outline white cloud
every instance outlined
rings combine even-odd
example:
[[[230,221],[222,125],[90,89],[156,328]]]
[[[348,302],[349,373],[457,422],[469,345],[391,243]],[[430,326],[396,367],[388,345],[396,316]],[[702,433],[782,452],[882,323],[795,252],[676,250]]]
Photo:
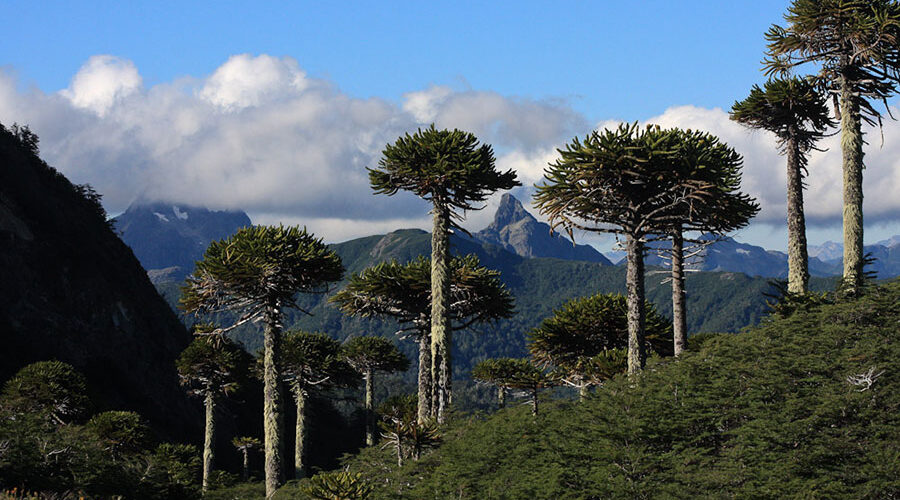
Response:
[[[341,92],[332,82],[308,76],[292,58],[234,55],[207,77],[187,77],[143,89],[141,76],[131,62],[111,56],[92,56],[73,79],[70,88],[50,95],[35,89],[20,92],[15,78],[0,71],[0,123],[28,123],[41,139],[42,156],[76,183],[91,183],[102,195],[109,213],[120,213],[137,197],[177,203],[246,210],[254,220],[274,222],[273,214],[295,223],[316,226],[330,242],[403,226],[402,222],[428,220],[426,204],[411,194],[401,193],[393,197],[375,196],[370,188],[366,168],[376,166],[383,147],[403,133],[436,121],[439,126],[469,130],[496,147],[499,167],[519,170],[524,183],[531,183],[544,166],[547,149],[567,139],[584,120],[564,103],[504,97],[493,92],[457,91],[436,87],[408,94],[400,104],[380,99],[359,99]],[[486,215],[473,212],[473,223]]]
[[[75,107],[90,110],[101,116],[105,115],[113,104],[119,100],[139,90],[142,85],[142,79],[137,69],[132,62],[110,55],[97,55],[92,57],[81,68],[72,80],[68,89],[62,90],[61,94],[69,99]]]

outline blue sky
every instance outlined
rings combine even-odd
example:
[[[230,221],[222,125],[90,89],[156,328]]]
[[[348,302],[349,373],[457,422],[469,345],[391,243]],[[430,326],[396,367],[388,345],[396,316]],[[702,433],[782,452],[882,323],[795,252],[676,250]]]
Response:
[[[771,248],[784,248],[782,161],[766,133],[749,133],[727,121],[727,108],[765,78],[760,71],[767,27],[781,21],[787,1],[485,2],[30,2],[0,2],[0,123],[29,123],[41,137],[44,157],[76,182],[89,182],[100,190],[111,213],[121,211],[137,196],[247,210],[256,222],[304,223],[333,241],[403,226],[428,227],[422,204],[410,197],[372,198],[365,184],[364,167],[377,162],[379,149],[398,134],[433,121],[439,126],[467,128],[494,145],[502,168],[515,168],[526,185],[514,193],[527,203],[531,187],[556,149],[577,134],[620,121],[649,120],[668,126],[704,128],[718,134],[745,156],[745,189],[759,198],[765,208],[758,221],[738,237]],[[868,242],[900,233],[900,203],[893,194],[900,186],[893,149],[887,146],[870,155],[867,191]],[[811,243],[840,238],[839,160],[832,151],[813,158],[808,201]],[[473,230],[486,225],[491,207],[470,219]],[[885,137],[900,136],[889,123]]]

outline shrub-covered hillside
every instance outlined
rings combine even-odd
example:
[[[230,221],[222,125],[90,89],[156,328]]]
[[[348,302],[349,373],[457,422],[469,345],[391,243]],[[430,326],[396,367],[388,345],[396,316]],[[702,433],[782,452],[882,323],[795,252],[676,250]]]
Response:
[[[363,473],[379,498],[736,498],[893,498],[900,495],[900,281],[875,288],[861,300],[825,306],[784,319],[773,319],[752,330],[738,335],[715,335],[681,358],[652,362],[637,381],[617,377],[585,402],[560,401],[544,406],[545,410],[533,420],[528,409],[516,404],[491,416],[471,417],[453,424],[439,450],[398,468],[391,451],[371,447],[347,462],[351,471]]]

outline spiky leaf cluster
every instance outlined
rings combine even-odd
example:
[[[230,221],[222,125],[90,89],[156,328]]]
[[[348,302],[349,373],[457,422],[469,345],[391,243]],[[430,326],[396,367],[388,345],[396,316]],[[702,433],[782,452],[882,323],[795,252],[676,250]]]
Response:
[[[880,114],[867,99],[884,101],[896,92],[897,83],[900,78],[900,4],[893,0],[794,0],[785,16],[786,26],[773,25],[765,35],[768,42],[767,58],[764,62],[768,74],[787,74],[795,67],[809,63],[817,65],[820,83],[829,91],[836,92],[839,80],[845,79],[859,99],[866,121],[873,125],[880,118]]]
[[[204,313],[224,311],[243,311],[240,323],[260,319],[267,307],[296,307],[295,296],[298,292],[311,293],[324,292],[328,283],[342,279],[344,270],[339,257],[322,242],[304,229],[280,226],[257,226],[239,229],[233,236],[211,243],[182,290],[181,307],[188,313]]]
[[[536,364],[544,368],[555,368],[560,371],[559,375],[565,378],[573,377],[598,383],[626,370],[626,354],[628,342],[627,299],[618,294],[598,294],[568,301],[528,334],[529,340],[528,348]],[[669,321],[660,315],[650,303],[645,303],[645,340],[648,350],[663,356],[672,355],[672,329]]]
[[[392,373],[406,371],[409,367],[411,361],[387,338],[366,336],[367,337],[352,337],[343,344],[343,359],[358,372],[363,373],[370,371],[380,371]]]
[[[793,78],[774,78],[767,81],[762,89],[757,85],[752,86],[749,96],[743,100],[735,102],[730,113],[730,119],[754,129],[762,129],[775,133],[782,155],[789,140],[794,139],[801,153],[806,153],[815,148],[816,143],[825,136],[824,131],[836,123],[830,118],[825,99],[815,83],[808,79]],[[805,168],[807,163],[806,154],[799,155],[800,167]]]
[[[180,355],[176,361],[176,365],[182,385],[186,386],[192,395],[205,396],[209,394],[229,394],[238,389],[249,376],[249,370],[251,366],[251,358],[245,350],[226,337],[221,336],[215,339],[210,338],[196,337]]]
[[[254,449],[261,449],[262,445],[261,441],[253,437],[243,436],[241,437],[234,437],[231,442],[234,447],[239,451],[249,450]]]
[[[300,331],[291,331],[285,333],[282,346],[283,369],[282,373],[285,380],[296,390],[308,390],[316,386],[329,387],[355,387],[360,379],[355,371],[342,358],[341,344],[324,333],[311,333]]]
[[[346,287],[329,300],[337,304],[344,313],[367,317],[392,317],[414,333],[425,331],[430,327],[431,260],[421,256],[405,264],[401,264],[394,260],[376,265],[352,276]],[[451,278],[449,314],[452,328],[456,330],[463,329],[473,325],[510,317],[514,310],[512,295],[499,278],[500,272],[483,267],[475,255],[450,259],[449,267]]]
[[[401,190],[409,191],[424,199],[449,209],[452,217],[460,217],[453,209],[469,210],[478,209],[473,203],[483,201],[493,192],[499,189],[509,189],[519,185],[514,171],[498,172],[495,167],[495,158],[490,145],[480,143],[473,134],[458,130],[437,130],[433,124],[425,129],[399,137],[395,143],[386,145],[377,169],[368,169],[371,187],[378,194],[394,195]]]
[[[761,206],[751,196],[740,192],[743,160],[742,156],[716,136],[704,131],[676,129],[669,130],[675,137],[675,147],[670,170],[673,180],[682,187],[672,195],[671,204],[680,207],[680,217],[672,217],[673,222],[661,221],[660,228],[665,230],[667,226],[674,226],[686,231],[694,230],[722,234],[744,227],[759,211]]]
[[[509,389],[538,390],[556,385],[554,377],[533,364],[530,360],[522,358],[491,358],[478,363],[472,368],[472,377],[476,380],[489,384]]]
[[[109,450],[114,454],[135,452],[144,449],[149,445],[151,438],[151,431],[139,414],[129,411],[106,411],[94,415],[86,424],[85,428],[107,445]]]
[[[546,169],[543,183],[536,186],[535,206],[549,218],[553,227],[561,226],[570,232],[574,228],[588,231],[640,235],[650,232],[653,226],[680,219],[681,195],[685,188],[671,173],[678,138],[675,132],[654,126],[640,127],[636,124],[623,124],[612,130],[594,131],[583,139],[575,138],[562,149],[558,150],[560,157]]]
[[[87,384],[84,376],[68,364],[58,361],[44,361],[30,364],[24,367],[12,378],[5,383],[0,398],[0,407],[10,412],[43,415],[60,425],[83,419],[88,413],[92,405],[87,395]]]
[[[301,484],[299,488],[308,498],[316,500],[363,500],[370,498],[373,488],[359,473],[351,473],[347,471],[333,471],[320,473],[310,478],[308,482]]]

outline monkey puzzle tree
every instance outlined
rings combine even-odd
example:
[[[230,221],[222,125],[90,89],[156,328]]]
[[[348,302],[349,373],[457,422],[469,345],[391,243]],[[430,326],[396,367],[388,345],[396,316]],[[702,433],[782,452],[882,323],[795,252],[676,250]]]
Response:
[[[805,219],[803,204],[803,179],[808,163],[807,153],[814,149],[817,141],[824,137],[824,131],[835,123],[829,118],[824,97],[811,81],[794,77],[785,79],[778,78],[767,81],[762,89],[758,85],[753,86],[747,98],[734,104],[730,114],[731,119],[753,129],[763,129],[776,134],[780,153],[786,156],[787,180],[788,264],[788,292],[804,295],[808,290],[809,274]]]
[[[836,100],[835,110],[840,122],[843,172],[843,216],[844,262],[843,285],[853,294],[861,287],[864,277],[862,169],[864,140],[861,125],[863,120],[872,125],[881,122],[881,115],[869,100],[886,102],[887,98],[895,93],[900,76],[900,3],[893,0],[793,0],[785,17],[788,26],[773,25],[767,32],[768,47],[765,65],[768,74],[788,74],[795,67],[809,63],[818,68],[818,80]]]
[[[181,306],[186,312],[199,314],[226,311],[239,312],[240,316],[234,325],[220,330],[218,334],[244,323],[260,321],[264,326],[264,347],[263,354],[265,470],[266,495],[270,497],[283,482],[283,397],[281,391],[281,333],[284,307],[299,308],[295,300],[297,293],[320,293],[327,290],[327,284],[341,279],[344,270],[339,257],[318,238],[296,227],[257,226],[241,229],[230,237],[211,243],[182,290]]]
[[[252,450],[256,450],[260,449],[262,444],[258,439],[251,437],[234,437],[232,440],[232,444],[242,455],[242,480],[246,482],[249,478],[249,452]]]
[[[241,382],[247,378],[251,359],[250,355],[242,348],[227,338],[214,339],[197,337],[190,343],[175,362],[182,384],[188,388],[189,394],[203,398],[205,411],[205,426],[203,456],[203,470],[202,491],[208,491],[210,475],[215,465],[216,406],[219,398],[238,389]]]
[[[628,308],[628,375],[636,374],[643,368],[646,357],[644,346],[645,303],[643,254],[647,235],[660,232],[660,228],[682,219],[684,207],[692,201],[697,182],[672,175],[673,158],[678,147],[678,134],[671,130],[663,130],[656,126],[640,127],[636,124],[622,124],[614,130],[593,131],[582,140],[576,138],[559,151],[560,157],[546,169],[543,183],[537,186],[534,205],[550,219],[552,227],[563,226],[572,238],[573,229],[622,235],[626,237],[627,267],[626,277]]]
[[[375,439],[376,424],[374,416],[374,372],[379,371],[391,373],[404,371],[408,369],[410,363],[408,358],[398,350],[396,346],[389,340],[381,337],[354,337],[347,340],[343,346],[343,359],[361,375],[365,381],[366,445],[373,446]]]
[[[656,230],[671,238],[671,248],[664,251],[670,254],[673,309],[673,327],[674,355],[678,356],[685,348],[687,337],[687,322],[684,280],[684,257],[685,232],[698,231],[720,235],[742,228],[758,213],[760,207],[752,197],[740,192],[742,157],[734,149],[707,132],[676,129],[670,129],[675,137],[675,147],[669,174],[680,188],[671,194],[671,202],[679,207],[657,223]],[[688,240],[694,243],[705,244],[711,241]]]
[[[458,130],[438,130],[432,125],[424,130],[419,129],[414,135],[406,134],[385,147],[378,168],[369,170],[370,184],[376,194],[394,195],[401,190],[410,191],[432,204],[433,227],[432,231],[431,280],[431,315],[432,377],[435,383],[437,404],[435,413],[439,421],[443,421],[445,410],[450,403],[452,378],[450,357],[451,341],[449,310],[450,277],[448,273],[450,227],[460,228],[456,221],[464,218],[458,211],[482,209],[474,204],[485,200],[492,192],[520,185],[514,171],[499,172],[495,167],[495,159],[491,146],[480,143],[473,134]]]
[[[528,348],[536,365],[541,368],[553,369],[563,382],[579,389],[582,399],[590,386],[599,384],[617,374],[625,372],[627,366],[628,326],[627,315],[628,305],[625,297],[618,294],[597,294],[592,296],[570,300],[528,334],[529,341]],[[664,356],[672,355],[672,331],[668,321],[656,312],[652,305],[646,303],[645,348]]]
[[[532,409],[532,415],[536,416],[538,412],[538,392],[542,389],[554,386],[558,384],[551,375],[533,364],[530,360],[522,358],[492,358],[480,362],[473,367],[472,373],[473,379],[505,389],[518,389],[524,391],[529,396]]]
[[[285,334],[284,340],[283,377],[289,386],[296,405],[296,425],[294,462],[296,479],[304,477],[305,472],[306,414],[306,402],[311,391],[317,388],[336,387],[351,387],[357,385],[358,379],[356,372],[341,357],[341,344],[324,333],[310,333],[299,331],[293,331]]]
[[[0,407],[12,412],[39,415],[58,425],[64,425],[81,420],[87,416],[91,407],[90,401],[87,395],[87,384],[84,376],[67,363],[56,361],[43,361],[30,364],[19,370],[16,375],[5,383],[0,398]]]
[[[385,440],[383,447],[393,447],[396,453],[398,466],[402,466],[404,458],[411,457],[415,460],[419,459],[423,451],[437,446],[442,439],[436,422],[433,418],[420,423],[417,419],[417,396],[412,394],[390,396],[378,407],[378,413],[382,416],[378,426],[382,429],[382,436]]]
[[[433,390],[434,381],[431,376],[431,346],[429,333],[431,313],[431,261],[420,257],[405,264],[394,261],[381,263],[352,276],[346,287],[331,298],[344,313],[366,317],[388,317],[396,319],[401,325],[401,332],[409,332],[416,336],[419,344],[418,401],[418,423],[423,423],[432,416],[437,417],[436,406],[432,404],[437,391]],[[513,314],[513,300],[509,291],[499,278],[500,272],[483,267],[475,255],[451,258],[448,266],[451,283],[449,291],[450,306],[448,316],[450,330],[460,330],[478,324],[509,317]]]

